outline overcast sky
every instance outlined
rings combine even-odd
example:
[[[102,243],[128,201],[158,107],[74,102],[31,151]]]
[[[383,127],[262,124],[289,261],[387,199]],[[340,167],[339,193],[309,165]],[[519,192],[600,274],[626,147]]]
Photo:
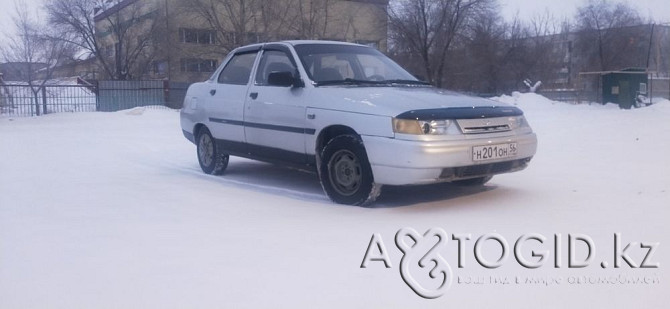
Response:
[[[542,14],[548,10],[557,18],[569,17],[571,18],[575,15],[577,7],[587,2],[584,0],[498,0],[501,5],[502,13],[505,18],[510,19],[518,13],[522,19],[528,19],[537,14]],[[670,22],[670,0],[636,0],[632,1],[614,0],[610,2],[627,2],[638,8],[643,17],[651,17],[658,22]]]
[[[558,18],[573,16],[578,6],[587,0],[498,0],[501,5],[502,13],[504,17],[510,19],[518,13],[521,18],[528,19],[537,14],[541,14],[548,10]],[[670,1],[666,0],[636,0],[628,2],[638,7],[642,15],[646,17],[652,16],[656,21],[666,22],[670,22]],[[14,4],[15,0],[0,0],[0,34],[11,30],[12,26],[11,17],[14,13]],[[25,3],[32,8],[37,9],[42,5],[43,0],[25,0]],[[615,2],[620,2],[623,0],[611,0]]]
[[[16,15],[15,5],[15,0],[0,0],[0,42],[2,42],[1,40],[7,32],[13,32],[13,27],[12,16]],[[24,0],[23,3],[28,6],[32,10],[39,10],[43,4],[43,0]]]

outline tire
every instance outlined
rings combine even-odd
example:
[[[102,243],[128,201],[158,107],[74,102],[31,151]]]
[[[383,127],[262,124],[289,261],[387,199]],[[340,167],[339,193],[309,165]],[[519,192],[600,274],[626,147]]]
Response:
[[[210,132],[207,128],[202,128],[198,134],[197,141],[197,156],[201,168],[204,173],[214,175],[219,175],[223,174],[228,165],[230,155],[222,153],[218,148],[215,141]]]
[[[319,177],[323,188],[328,197],[335,202],[341,204],[363,206],[371,204],[379,195],[381,190],[381,186],[374,183],[373,175],[366,152],[361,140],[357,137],[352,135],[342,135],[334,138],[328,142],[321,152],[319,166]]]
[[[486,176],[484,177],[480,177],[476,178],[468,179],[454,181],[451,183],[461,186],[481,186],[485,184],[493,178],[493,176]]]

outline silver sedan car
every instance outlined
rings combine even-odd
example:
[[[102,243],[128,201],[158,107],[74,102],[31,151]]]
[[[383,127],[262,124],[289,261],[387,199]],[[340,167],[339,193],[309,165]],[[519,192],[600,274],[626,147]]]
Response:
[[[418,80],[386,56],[373,48],[355,44],[321,41],[286,41],[245,46],[231,52],[208,81],[190,85],[181,114],[181,125],[184,135],[197,146],[197,157],[202,170],[209,174],[223,174],[230,155],[271,162],[315,172],[328,196],[337,203],[366,206],[376,199],[383,185],[415,185],[442,182],[451,182],[467,185],[482,185],[498,174],[524,170],[536,152],[537,139],[520,109],[482,98],[472,97],[433,87]]]

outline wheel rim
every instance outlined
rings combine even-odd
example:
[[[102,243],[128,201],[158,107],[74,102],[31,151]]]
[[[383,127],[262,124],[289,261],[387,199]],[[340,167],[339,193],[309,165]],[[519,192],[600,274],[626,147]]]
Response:
[[[334,154],[330,161],[329,168],[330,179],[334,189],[340,194],[346,196],[351,196],[357,192],[362,182],[362,171],[360,163],[356,155],[350,151],[346,150],[340,150]]]
[[[214,159],[214,146],[211,139],[208,134],[203,134],[200,140],[198,150],[198,155],[201,163],[205,166],[210,166]]]

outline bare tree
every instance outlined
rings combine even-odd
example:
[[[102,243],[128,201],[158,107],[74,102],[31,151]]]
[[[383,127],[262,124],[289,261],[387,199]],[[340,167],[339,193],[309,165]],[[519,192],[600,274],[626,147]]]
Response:
[[[627,3],[614,3],[603,0],[589,0],[586,5],[579,8],[575,19],[578,36],[577,44],[581,54],[586,55],[592,55],[585,60],[584,66],[589,69],[602,71],[619,69],[623,66],[629,65],[631,52],[638,35],[635,30],[629,27],[644,23],[638,11]]]
[[[509,61],[502,61],[507,55],[504,50],[507,45],[506,36],[507,26],[499,15],[492,11],[482,12],[477,18],[478,22],[470,24],[468,28],[461,33],[463,44],[449,53],[449,58],[460,60],[449,63],[449,69],[445,75],[447,80],[446,86],[450,88],[479,93],[496,93],[502,86],[501,82],[505,73],[505,69]]]
[[[260,14],[255,17],[255,22],[262,29],[263,37],[261,38],[263,41],[280,40],[291,38],[299,38],[295,34],[296,32],[293,26],[296,22],[294,18],[290,17],[295,15],[295,9],[294,5],[298,0],[286,0],[282,1],[260,1]]]
[[[257,0],[186,0],[181,2],[180,10],[183,18],[204,21],[208,28],[216,32],[216,45],[221,47],[218,51],[224,54],[237,47],[252,43],[290,38],[297,39],[322,39],[326,37],[329,29],[329,11],[332,5],[332,0],[279,0],[275,1]]]
[[[184,14],[188,14],[192,19],[203,19],[209,27],[217,33],[216,43],[222,47],[221,52],[224,54],[236,47],[250,43],[255,42],[256,27],[255,22],[258,17],[260,5],[265,1],[259,0],[189,0],[181,2],[181,9]]]
[[[558,33],[562,30],[562,23],[558,20],[556,18],[551,11],[547,10],[542,13],[534,14],[530,19],[528,26],[529,35],[533,37],[540,37],[552,35]]]
[[[447,55],[469,23],[473,22],[479,11],[490,9],[494,4],[493,0],[399,0],[389,9],[389,19],[392,43],[395,48],[418,58],[422,65],[426,80],[439,87],[444,86],[445,69],[449,61]]]
[[[331,0],[298,0],[297,5],[299,14],[296,19],[298,21],[294,26],[300,38],[307,39],[322,39],[326,37],[328,29],[330,5],[331,5]]]
[[[422,62],[415,49],[407,45],[416,43],[420,35],[414,35],[414,43],[403,36],[399,36],[394,27],[392,34],[394,38],[392,54],[402,63],[415,71],[424,72],[435,69],[434,74],[438,74],[438,61],[444,61],[443,82],[439,86],[463,91],[490,95],[508,91],[521,90],[530,80],[534,87],[538,81],[555,81],[562,68],[564,56],[560,54],[561,37],[557,33],[561,30],[560,23],[549,13],[538,15],[526,23],[517,17],[508,22],[504,20],[494,6],[488,5],[471,11],[467,21],[454,35],[453,42],[444,59],[437,58],[430,52],[436,49],[425,48],[423,56],[428,55],[428,62]],[[414,55],[414,58],[405,56],[399,58],[397,54]],[[422,63],[422,67],[411,66],[416,63]],[[428,34],[428,38],[436,34]]]
[[[46,8],[50,24],[61,33],[66,35],[58,36],[61,40],[74,44],[97,58],[98,63],[102,70],[109,78],[121,80],[136,78],[146,73],[159,48],[157,45],[165,35],[161,18],[165,16],[156,8],[150,8],[142,1],[131,3],[132,8],[121,10],[115,10],[114,6],[128,5],[125,1],[116,0],[112,1],[100,0],[48,0]]]
[[[564,41],[560,35],[561,27],[561,23],[555,18],[551,12],[546,11],[543,13],[534,15],[529,22],[521,25],[521,34],[523,37],[520,43],[522,48],[515,60],[515,65],[509,69],[516,74],[513,79],[517,87],[520,83],[534,91],[537,85],[544,83],[549,84],[558,79],[559,73],[566,64],[564,60],[568,50],[561,48]]]
[[[23,78],[30,88],[36,115],[48,113],[45,92],[45,85],[53,76],[54,71],[58,64],[65,60],[72,59],[75,49],[69,44],[61,40],[56,40],[50,35],[51,31],[47,26],[38,22],[38,18],[29,13],[26,4],[20,1],[15,1],[16,9],[13,22],[17,32],[15,36],[11,36],[6,39],[7,43],[0,46],[0,51],[6,62],[19,63],[24,71]]]

